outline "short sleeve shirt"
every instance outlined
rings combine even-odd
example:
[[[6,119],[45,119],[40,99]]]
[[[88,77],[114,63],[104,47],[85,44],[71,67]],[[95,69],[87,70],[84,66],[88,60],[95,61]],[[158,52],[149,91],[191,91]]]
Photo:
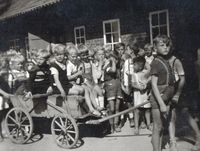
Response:
[[[71,76],[72,75],[78,71],[78,69],[77,65],[74,65],[71,61],[67,61],[66,68],[67,66],[67,76]]]
[[[150,75],[153,75],[158,77],[158,81],[157,84],[160,85],[165,85],[167,81],[166,82],[167,78],[167,73],[166,69],[162,63],[156,59],[155,58],[152,62],[151,67]]]

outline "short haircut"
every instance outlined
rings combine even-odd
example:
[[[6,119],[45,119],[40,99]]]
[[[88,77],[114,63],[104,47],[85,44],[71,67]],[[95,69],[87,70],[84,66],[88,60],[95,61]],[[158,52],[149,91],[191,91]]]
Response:
[[[114,50],[119,49],[121,47],[123,47],[125,50],[125,44],[123,43],[118,43],[114,45]]]
[[[153,45],[149,43],[145,44],[144,48],[145,52],[147,50],[151,50],[149,51],[153,52]]]
[[[134,58],[134,63],[138,63],[141,64],[144,68],[145,62],[146,64],[146,59],[142,56],[137,56],[139,57]]]
[[[53,53],[58,54],[65,54],[66,52],[66,46],[62,44],[58,44],[54,47],[53,52]]]
[[[172,45],[172,43],[171,38],[170,38],[166,35],[159,35],[155,37],[153,41],[153,44],[156,45],[161,42],[165,43],[166,45],[171,47]]]
[[[69,54],[73,49],[77,54],[78,52],[78,51],[77,47],[73,44],[70,44],[66,46],[66,53]]]
[[[87,53],[88,52],[89,53],[88,47],[86,45],[82,44],[80,44],[79,46],[78,44],[78,49],[80,53]]]
[[[37,54],[36,52],[36,57],[47,59],[50,57],[50,52],[46,49],[38,49]]]
[[[19,63],[24,63],[25,61],[25,59],[23,55],[21,54],[17,54],[15,55],[10,58],[10,63],[18,62]]]

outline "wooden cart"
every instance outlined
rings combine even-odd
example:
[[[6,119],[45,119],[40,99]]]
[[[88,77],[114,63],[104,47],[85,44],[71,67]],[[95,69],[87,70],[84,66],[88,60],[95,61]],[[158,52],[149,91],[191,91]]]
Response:
[[[12,142],[16,143],[21,144],[25,143],[31,138],[34,126],[33,127],[33,122],[32,117],[52,117],[53,119],[51,123],[51,132],[55,141],[57,145],[63,148],[72,148],[76,145],[79,138],[79,132],[77,123],[78,119],[83,119],[89,116],[90,114],[83,111],[80,104],[84,102],[82,97],[76,96],[69,96],[64,100],[58,95],[47,96],[46,94],[41,94],[39,95],[35,95],[30,99],[26,100],[21,96],[12,96],[11,101],[13,107],[7,114],[5,120],[6,131],[8,135]],[[113,115],[99,119],[88,120],[86,123],[89,124],[98,124],[115,117],[120,115],[125,114],[147,103],[149,103],[145,102],[140,105]]]

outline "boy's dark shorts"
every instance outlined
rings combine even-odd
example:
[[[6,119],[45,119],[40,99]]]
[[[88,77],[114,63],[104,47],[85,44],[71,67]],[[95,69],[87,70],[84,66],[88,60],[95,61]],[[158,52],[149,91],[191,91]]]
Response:
[[[118,99],[116,98],[121,99],[123,98],[122,93],[120,80],[118,79],[111,79],[113,80],[106,81],[104,86],[105,90],[105,94],[108,101],[111,100]]]
[[[161,97],[166,105],[168,105],[172,98],[174,94],[174,86],[168,86],[166,90],[165,90],[161,96]],[[150,101],[152,109],[159,109],[160,108],[159,105],[158,101],[156,100],[154,95],[153,92],[151,92]]]
[[[132,100],[134,99],[131,93],[130,95],[126,94],[122,89],[122,93],[124,101],[124,102],[131,103],[135,102]]]
[[[67,86],[66,84],[64,88],[63,86],[63,88],[65,92],[67,96],[69,92],[69,91],[73,86],[73,84],[72,83],[68,83]],[[61,93],[57,87],[55,86],[53,86],[53,93],[56,94],[60,94]]]

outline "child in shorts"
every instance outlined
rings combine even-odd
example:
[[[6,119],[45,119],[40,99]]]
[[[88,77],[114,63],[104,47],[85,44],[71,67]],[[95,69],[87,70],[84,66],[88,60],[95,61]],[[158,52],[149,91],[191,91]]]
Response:
[[[150,75],[151,73],[151,81],[152,91],[150,99],[151,104],[152,108],[153,126],[152,139],[153,151],[160,151],[162,150],[162,146],[163,128],[166,121],[169,117],[168,113],[169,107],[169,103],[172,98],[174,94],[174,76],[171,68],[166,58],[170,51],[172,43],[170,38],[165,35],[159,35],[153,40],[154,48],[157,54],[157,55],[153,61],[152,60]]]
[[[117,64],[119,57],[118,59],[118,54],[115,53],[115,51],[113,51],[108,59],[109,63],[107,66],[106,64],[104,76],[105,83],[104,87],[105,91],[105,95],[109,105],[109,111],[111,115],[119,112],[119,109],[120,103],[123,98],[121,88],[121,84],[119,79],[117,76]],[[119,117],[117,117],[115,118],[110,120],[111,129],[111,133],[114,133],[114,131],[119,132],[121,131],[121,128],[119,126]]]

